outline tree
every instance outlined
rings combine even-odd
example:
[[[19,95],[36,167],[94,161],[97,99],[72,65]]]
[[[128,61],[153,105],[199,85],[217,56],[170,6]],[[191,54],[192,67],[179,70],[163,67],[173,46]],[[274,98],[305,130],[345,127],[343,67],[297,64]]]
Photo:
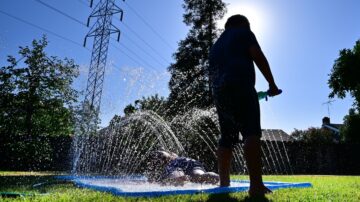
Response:
[[[209,107],[212,103],[211,93],[209,88],[207,71],[209,63],[208,62],[208,55],[211,47],[219,32],[216,27],[216,20],[221,19],[226,11],[225,4],[220,0],[185,0],[183,6],[185,10],[184,18],[184,22],[186,25],[191,27],[187,36],[184,40],[180,41],[178,50],[174,55],[176,62],[170,65],[169,70],[171,74],[171,78],[169,84],[170,91],[169,100],[169,104],[171,112],[181,112],[193,107],[204,108]]]
[[[128,105],[124,108],[124,112],[126,116],[131,114],[139,110],[150,110],[156,113],[162,117],[165,118],[167,111],[167,102],[164,97],[159,97],[158,94],[153,95],[148,97],[142,97],[142,99],[134,101],[134,105],[130,104]]]
[[[328,85],[332,91],[328,97],[333,98],[336,96],[341,99],[345,98],[348,92],[354,98],[353,109],[349,109],[349,115],[345,116],[344,119],[345,123],[343,128],[341,131],[341,135],[344,141],[360,140],[360,116],[359,112],[360,108],[360,45],[360,40],[357,40],[353,49],[344,49],[340,50],[340,56],[336,59],[328,81]]]
[[[335,138],[334,134],[330,131],[322,128],[316,128],[312,127],[305,130],[299,130],[295,129],[295,131],[290,135],[293,137],[298,141],[302,141],[308,143],[320,144],[329,143],[333,143]]]
[[[24,62],[25,67],[18,67],[18,62],[14,56],[8,56],[9,66],[1,67],[0,87],[1,105],[1,126],[5,128],[6,124],[11,128],[8,132],[10,132],[17,128],[19,132],[24,133],[29,136],[41,134],[53,135],[70,134],[72,129],[71,112],[69,108],[73,105],[77,97],[77,91],[72,88],[71,84],[78,74],[78,66],[74,64],[74,60],[65,59],[64,61],[60,60],[55,57],[48,57],[44,51],[48,43],[45,36],[40,40],[34,40],[32,43],[33,48],[25,47],[20,47],[19,53]],[[12,123],[17,123],[14,125],[8,125]]]
[[[44,152],[48,154],[50,150],[49,146],[47,142],[41,142],[48,136],[70,135],[73,130],[72,107],[76,101],[77,93],[71,86],[78,73],[78,66],[74,64],[74,61],[69,59],[60,60],[53,56],[48,57],[45,52],[45,48],[48,44],[45,36],[39,40],[33,40],[32,47],[25,46],[19,48],[19,60],[12,56],[8,56],[8,66],[0,67],[0,142],[4,144],[8,142],[10,151],[15,149],[19,158],[28,159],[38,158],[39,162],[50,157],[46,155],[43,159],[38,155]]]
[[[359,110],[360,104],[360,61],[360,40],[358,40],[355,45],[353,49],[346,49],[340,50],[340,55],[338,59],[336,59],[335,63],[331,72],[328,82],[330,89],[332,90],[329,96],[331,98],[336,96],[342,99],[346,97],[346,93],[350,93],[350,95],[355,99],[354,104]]]
[[[137,108],[131,104],[127,105],[124,109],[124,112],[125,116],[128,116],[132,114],[137,111]],[[117,116],[116,114],[115,116]]]
[[[349,114],[344,117],[344,124],[340,131],[342,140],[343,141],[351,143],[360,143],[360,114],[354,109],[350,109],[349,112]]]

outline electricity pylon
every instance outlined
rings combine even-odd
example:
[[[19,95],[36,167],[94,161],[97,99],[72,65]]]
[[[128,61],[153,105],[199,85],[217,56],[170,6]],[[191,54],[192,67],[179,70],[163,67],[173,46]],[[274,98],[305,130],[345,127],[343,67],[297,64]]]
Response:
[[[92,26],[84,40],[84,46],[86,46],[87,38],[94,37],[94,40],[88,77],[85,97],[81,117],[77,120],[76,129],[76,135],[73,142],[73,166],[72,171],[73,173],[89,171],[90,168],[87,164],[96,160],[98,154],[96,148],[99,145],[91,145],[91,135],[96,134],[97,126],[99,122],[99,116],[101,100],[107,57],[109,43],[111,34],[117,34],[117,39],[119,42],[120,36],[120,30],[112,24],[112,18],[114,14],[120,14],[120,19],[122,22],[123,14],[123,10],[116,5],[114,0],[100,0],[94,8],[87,21],[87,26],[89,26],[91,18],[96,18],[96,22]],[[93,7],[93,0],[90,0],[90,7]]]
[[[105,71],[109,42],[111,34],[117,34],[117,39],[119,42],[120,36],[120,30],[112,24],[112,18],[114,14],[120,14],[120,19],[122,22],[123,14],[123,10],[115,4],[115,0],[100,0],[98,4],[94,8],[87,21],[87,26],[89,26],[91,18],[96,18],[96,21],[91,28],[89,32],[86,36],[84,40],[84,46],[86,46],[86,42],[88,37],[94,37],[93,49],[92,50],[91,60],[88,77],[86,91],[84,103],[84,110],[89,113],[97,119],[99,114],[102,94]],[[90,1],[90,8],[93,4],[93,0]]]

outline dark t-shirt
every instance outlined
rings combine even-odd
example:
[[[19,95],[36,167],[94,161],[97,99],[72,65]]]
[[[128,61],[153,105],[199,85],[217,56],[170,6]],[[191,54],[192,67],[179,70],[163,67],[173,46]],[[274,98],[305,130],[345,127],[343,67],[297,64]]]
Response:
[[[170,163],[166,166],[164,174],[165,177],[169,175],[174,171],[182,171],[186,174],[184,175],[191,175],[193,170],[198,169],[205,171],[203,166],[202,163],[196,160],[190,158],[182,157],[177,157],[177,158],[169,162]]]
[[[249,51],[250,46],[255,45],[259,46],[256,38],[252,31],[246,28],[229,28],[224,31],[219,38],[212,47],[210,53],[210,66],[209,70],[210,76],[210,81],[213,89],[221,88],[228,85],[232,86],[243,87],[254,87],[255,83],[255,71],[253,61]]]

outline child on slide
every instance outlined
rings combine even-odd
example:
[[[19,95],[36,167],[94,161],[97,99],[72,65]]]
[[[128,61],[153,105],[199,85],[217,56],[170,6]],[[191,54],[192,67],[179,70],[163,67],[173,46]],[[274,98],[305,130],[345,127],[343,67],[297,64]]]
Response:
[[[170,185],[181,186],[185,184],[185,182],[216,184],[219,182],[219,175],[213,172],[207,172],[201,162],[193,159],[184,157],[180,157],[175,153],[159,150],[152,153],[148,168],[147,175],[149,182],[155,182],[160,183],[164,185]]]

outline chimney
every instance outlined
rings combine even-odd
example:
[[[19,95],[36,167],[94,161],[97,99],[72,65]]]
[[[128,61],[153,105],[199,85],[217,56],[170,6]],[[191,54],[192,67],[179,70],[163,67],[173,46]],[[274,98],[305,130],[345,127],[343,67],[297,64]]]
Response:
[[[330,118],[328,117],[324,117],[322,120],[323,125],[330,125]]]

